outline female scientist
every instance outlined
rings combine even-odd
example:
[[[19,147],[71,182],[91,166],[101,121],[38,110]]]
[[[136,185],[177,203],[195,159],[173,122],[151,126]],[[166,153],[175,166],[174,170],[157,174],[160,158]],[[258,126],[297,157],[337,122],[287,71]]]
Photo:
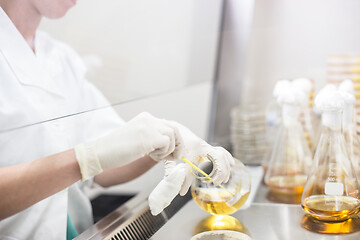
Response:
[[[165,177],[149,196],[149,204],[153,214],[158,214],[168,205],[177,194],[186,194],[192,180],[188,170],[183,164],[176,164],[176,159],[186,156],[190,160],[199,155],[210,154],[214,159],[215,172],[214,181],[216,185],[228,180],[233,159],[227,151],[219,147],[212,147],[178,123],[156,118],[144,112],[125,124],[112,109],[106,108],[59,120],[50,121],[0,134],[0,239],[60,239],[71,238],[75,228],[81,232],[92,224],[91,206],[82,189],[85,184],[92,186],[98,185],[106,187],[126,182],[142,174],[161,160],[165,163]],[[37,31],[42,17],[55,18],[62,17],[70,8],[76,4],[76,0],[0,0],[0,125],[2,129],[8,129],[14,126],[22,126],[43,120],[104,106],[109,104],[100,92],[84,78],[86,70],[79,56],[68,46],[51,38],[45,34]]]

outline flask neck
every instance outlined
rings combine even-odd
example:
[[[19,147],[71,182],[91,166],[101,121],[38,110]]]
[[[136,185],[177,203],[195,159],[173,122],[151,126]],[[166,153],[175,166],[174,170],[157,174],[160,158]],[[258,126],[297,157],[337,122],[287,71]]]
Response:
[[[334,137],[341,136],[342,134],[342,128],[337,128],[335,129],[327,126],[323,126],[322,129],[322,133],[323,135],[327,135],[327,137]]]
[[[322,125],[323,125],[325,129],[323,130],[327,129],[330,131],[332,131],[337,132],[337,131],[341,132],[342,126],[342,112],[324,112],[322,115]]]
[[[298,105],[290,104],[285,103],[285,104],[282,105],[282,118],[284,126],[287,127],[296,126],[298,123],[300,108]]]
[[[343,113],[343,129],[345,130],[352,129],[353,127],[353,116],[354,108],[352,104],[351,105],[349,104],[350,105],[345,105],[345,107]]]
[[[337,149],[345,149],[345,139],[343,133],[342,128],[332,128],[327,126],[323,126],[322,129],[322,131],[319,143],[318,142],[318,147],[321,146],[326,146],[329,144]]]

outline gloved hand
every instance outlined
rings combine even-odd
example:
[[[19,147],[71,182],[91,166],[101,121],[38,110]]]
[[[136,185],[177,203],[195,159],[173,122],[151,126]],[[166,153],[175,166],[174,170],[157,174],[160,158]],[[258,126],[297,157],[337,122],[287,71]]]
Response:
[[[153,215],[157,215],[165,209],[177,195],[180,191],[187,174],[190,172],[185,164],[181,163],[172,168],[168,175],[164,177],[164,178],[154,189],[149,196],[148,200],[150,209]]]
[[[215,186],[228,181],[230,176],[230,167],[235,164],[235,162],[231,154],[222,147],[215,147],[210,145],[190,131],[190,130],[178,123],[168,121],[168,124],[178,129],[183,140],[184,147],[181,149],[180,158],[183,157],[192,162],[198,157],[210,155],[213,161],[214,173],[212,177]],[[176,196],[178,193],[182,196],[186,194],[193,181],[193,174],[191,173],[187,164],[178,164],[177,166],[174,160],[166,161],[165,162],[165,177],[156,187],[151,193],[149,197],[149,203],[150,209],[153,215],[157,215],[166,207],[167,207]],[[174,191],[168,191],[171,187]]]
[[[148,113],[142,113],[137,116],[110,134],[100,138],[93,142],[78,145],[74,148],[81,172],[83,181],[102,172],[105,169],[119,167],[147,155],[148,155],[157,162],[165,158],[172,159],[178,158],[182,148],[182,140],[176,127],[161,119],[157,119]]]

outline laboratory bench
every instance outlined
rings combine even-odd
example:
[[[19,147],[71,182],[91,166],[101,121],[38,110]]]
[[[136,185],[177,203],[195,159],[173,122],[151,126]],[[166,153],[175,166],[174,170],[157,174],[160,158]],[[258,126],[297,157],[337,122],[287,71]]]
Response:
[[[252,239],[259,240],[352,240],[360,240],[360,219],[354,219],[342,224],[334,226],[325,225],[311,220],[304,213],[299,203],[300,198],[292,199],[280,199],[274,198],[269,190],[262,182],[262,175],[258,175],[258,169],[252,173],[252,181],[253,187],[247,203],[239,210],[231,215],[236,221],[236,229],[249,235]],[[130,200],[76,238],[76,240],[91,239],[103,239],[116,240],[125,239],[180,240],[189,239],[199,230],[206,219],[211,219],[211,215],[201,209],[194,201],[189,193],[183,197],[177,197],[169,207],[156,217],[152,216],[149,210],[147,202],[147,197],[148,193],[142,193]],[[319,231],[323,231],[332,227],[344,230],[350,230],[354,233],[342,234],[330,234],[316,233]]]
[[[244,230],[252,239],[261,240],[336,240],[340,239],[349,240],[360,240],[360,232],[343,235],[335,235],[315,233],[305,229],[302,225],[302,221],[306,220],[304,212],[299,204],[284,204],[272,203],[266,200],[260,203],[261,197],[256,196],[253,203],[247,209],[241,209],[232,215],[234,217],[239,220],[243,226]],[[156,233],[151,239],[155,240],[172,239],[190,239],[198,223],[210,215],[199,208],[192,199],[187,204]],[[265,186],[261,185],[258,189],[260,196],[265,196],[268,190]]]

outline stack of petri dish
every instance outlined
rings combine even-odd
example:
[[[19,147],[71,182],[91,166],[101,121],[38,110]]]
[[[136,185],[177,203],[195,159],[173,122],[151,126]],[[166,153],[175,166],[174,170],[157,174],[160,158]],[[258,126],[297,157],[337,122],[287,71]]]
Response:
[[[332,55],[327,57],[327,82],[330,83],[338,84],[344,80],[349,79],[353,81],[356,100],[355,106],[357,114],[356,119],[357,129],[357,134],[360,135],[360,54],[340,54],[338,55]]]
[[[266,135],[266,124],[265,109],[257,104],[251,104],[247,105],[238,106],[233,108],[231,114],[231,136],[232,152],[235,158],[241,160],[244,164],[251,165],[260,165],[262,161],[268,150],[268,143]]]

